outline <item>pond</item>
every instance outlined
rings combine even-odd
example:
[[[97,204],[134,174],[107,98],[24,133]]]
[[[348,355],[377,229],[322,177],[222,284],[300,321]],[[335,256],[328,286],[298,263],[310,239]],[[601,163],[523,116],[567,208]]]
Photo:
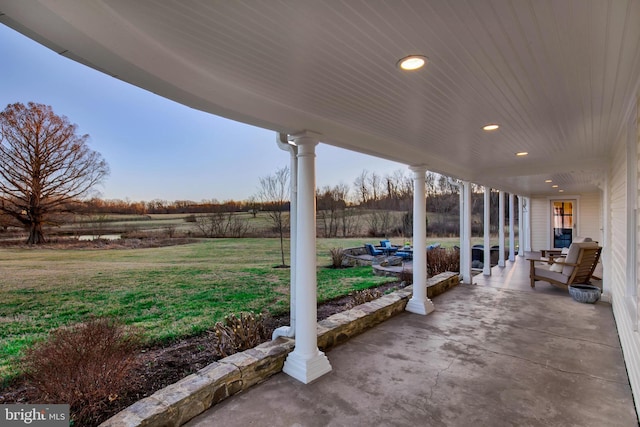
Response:
[[[83,241],[90,241],[99,239],[110,240],[117,240],[121,239],[121,235],[119,234],[104,234],[100,235],[82,235],[78,237],[78,240]]]

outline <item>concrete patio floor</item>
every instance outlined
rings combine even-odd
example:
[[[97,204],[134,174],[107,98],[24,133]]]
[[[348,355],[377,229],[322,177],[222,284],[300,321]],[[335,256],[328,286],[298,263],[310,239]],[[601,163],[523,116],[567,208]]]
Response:
[[[528,262],[520,258],[504,268],[494,268],[492,277],[476,276],[473,285],[461,285],[434,299],[436,311],[427,317],[404,312],[327,353],[334,370],[307,386],[281,373],[245,392],[232,397],[192,420],[186,426],[470,426],[637,426],[638,422],[610,305],[601,301],[593,305],[576,303],[563,291],[540,281],[532,291],[527,280]]]

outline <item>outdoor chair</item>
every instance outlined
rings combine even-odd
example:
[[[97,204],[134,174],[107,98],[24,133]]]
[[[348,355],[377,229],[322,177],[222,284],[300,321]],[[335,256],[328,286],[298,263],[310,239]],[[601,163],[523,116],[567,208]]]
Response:
[[[565,257],[569,249],[568,246],[560,249],[544,249],[540,251],[543,258],[550,258],[552,262],[554,258],[559,257]],[[577,236],[573,238],[572,243],[577,243],[592,242],[592,238],[586,237]]]
[[[380,247],[382,251],[386,254],[390,255],[398,250],[398,246],[393,246],[389,240],[381,240],[380,243]]]
[[[568,290],[568,286],[574,284],[585,284],[589,283],[599,259],[602,248],[598,246],[597,242],[583,242],[581,243],[572,243],[565,258],[561,260],[556,260],[550,265],[546,259],[529,259],[530,263],[530,286],[535,288],[535,281],[545,281],[557,287]]]
[[[379,256],[384,254],[385,253],[381,250],[376,249],[372,244],[365,244],[365,246],[370,256]]]

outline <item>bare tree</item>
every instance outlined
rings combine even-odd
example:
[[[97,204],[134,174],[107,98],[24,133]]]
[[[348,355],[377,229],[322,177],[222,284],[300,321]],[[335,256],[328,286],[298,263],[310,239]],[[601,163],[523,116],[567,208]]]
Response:
[[[338,233],[339,223],[340,218],[344,216],[347,204],[347,200],[349,188],[346,184],[342,183],[332,187],[326,186],[321,190],[317,190],[316,195],[318,216],[322,227],[324,237],[336,237]]]
[[[369,173],[367,170],[363,170],[359,176],[354,180],[354,186],[360,205],[364,205],[368,202],[370,195],[368,183],[369,179]]]
[[[370,190],[371,197],[374,202],[379,200],[383,192],[382,187],[382,181],[379,175],[375,171],[370,174],[368,178],[368,182]]]
[[[284,251],[284,232],[287,226],[287,218],[284,214],[289,206],[289,197],[290,193],[289,184],[290,172],[287,166],[277,170],[274,174],[260,178],[260,188],[258,197],[263,204],[263,207],[280,237],[280,243],[282,266],[286,266]]]
[[[44,243],[43,224],[56,222],[55,216],[74,208],[73,201],[89,195],[94,186],[102,182],[109,172],[108,165],[99,153],[92,150],[87,145],[88,135],[77,135],[77,125],[70,123],[66,117],[56,115],[50,106],[33,103],[16,103],[7,106],[0,114],[0,211],[14,218],[29,230],[28,244]]]

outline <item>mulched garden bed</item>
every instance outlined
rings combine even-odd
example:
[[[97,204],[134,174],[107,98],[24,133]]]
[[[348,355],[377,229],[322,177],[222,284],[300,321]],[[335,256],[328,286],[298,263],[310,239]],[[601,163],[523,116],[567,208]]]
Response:
[[[212,338],[208,332],[202,335],[181,339],[169,344],[141,349],[139,355],[139,366],[135,372],[131,381],[132,389],[125,395],[119,396],[110,403],[107,408],[95,417],[95,423],[89,425],[96,426],[110,417],[139,400],[195,372],[220,358],[212,343]],[[0,404],[35,402],[33,397],[36,392],[18,379],[12,383],[0,390]],[[324,319],[336,313],[346,310],[353,299],[349,296],[344,296],[326,302],[318,306],[318,320]],[[269,331],[289,323],[289,314],[283,316],[267,318]],[[401,287],[398,283],[388,283],[375,288],[383,293],[389,289]]]

